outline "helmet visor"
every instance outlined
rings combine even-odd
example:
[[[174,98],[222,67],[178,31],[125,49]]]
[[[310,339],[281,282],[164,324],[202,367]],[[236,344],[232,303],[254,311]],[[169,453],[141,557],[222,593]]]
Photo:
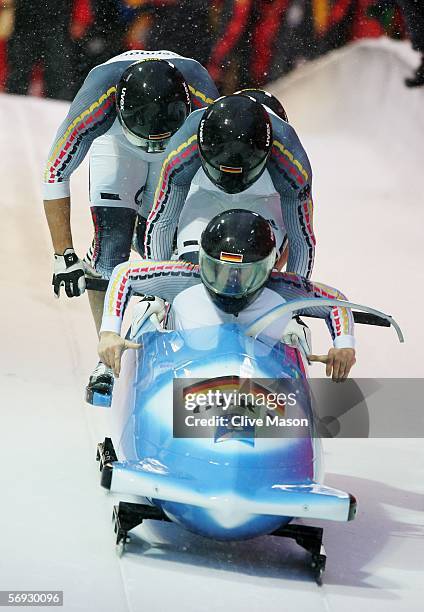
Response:
[[[252,263],[231,262],[227,260],[218,260],[207,255],[200,246],[199,257],[200,274],[204,284],[213,292],[220,295],[228,297],[241,297],[247,295],[256,291],[265,284],[274,265],[275,261],[276,253],[275,249],[264,259]],[[222,256],[230,256],[232,255],[223,253]]]

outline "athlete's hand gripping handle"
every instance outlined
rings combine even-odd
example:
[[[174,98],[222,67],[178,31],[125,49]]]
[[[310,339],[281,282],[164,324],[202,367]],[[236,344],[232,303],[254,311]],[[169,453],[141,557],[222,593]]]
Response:
[[[52,283],[56,299],[60,297],[60,292],[61,286],[65,288],[66,295],[69,297],[81,296],[84,292],[86,287],[84,266],[82,261],[77,256],[72,248],[67,248],[62,255],[58,254],[54,255],[55,260],[54,267],[54,271]]]

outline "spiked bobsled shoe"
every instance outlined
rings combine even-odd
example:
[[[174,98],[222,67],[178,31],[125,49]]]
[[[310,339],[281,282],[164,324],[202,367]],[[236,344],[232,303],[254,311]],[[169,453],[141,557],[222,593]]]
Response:
[[[107,366],[103,363],[99,361],[96,367],[90,377],[86,390],[86,401],[91,404],[97,406],[105,406],[107,407],[111,405],[113,387],[114,383],[114,378],[112,369]]]

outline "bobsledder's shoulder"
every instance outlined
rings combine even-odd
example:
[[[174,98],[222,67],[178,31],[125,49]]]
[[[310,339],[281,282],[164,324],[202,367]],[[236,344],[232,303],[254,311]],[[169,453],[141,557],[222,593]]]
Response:
[[[273,113],[269,113],[271,121],[273,134],[273,143],[268,168],[273,178],[278,180],[282,177],[296,190],[301,189],[307,186],[311,187],[312,177],[312,169],[310,161],[305,149],[294,127]]]
[[[89,87],[103,89],[106,87],[116,87],[122,74],[127,67],[134,63],[134,59],[132,58],[120,56],[116,56],[116,57],[94,67],[89,71],[82,87],[83,88]]]
[[[191,113],[178,131],[173,135],[168,144],[166,150],[165,159],[171,156],[182,148],[190,144],[196,144],[199,125],[206,108],[202,108]]]
[[[173,137],[170,142],[177,136],[181,137],[179,138],[186,137],[197,136],[198,131],[201,120],[206,110],[206,107],[194,111],[190,113],[183,125],[176,133]]]

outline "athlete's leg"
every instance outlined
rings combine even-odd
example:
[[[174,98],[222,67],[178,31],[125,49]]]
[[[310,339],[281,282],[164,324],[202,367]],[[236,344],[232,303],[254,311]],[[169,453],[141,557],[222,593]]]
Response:
[[[134,209],[123,207],[101,206],[92,206],[91,210],[94,229],[94,236],[92,244],[85,258],[89,275],[91,270],[94,277],[109,279],[115,266],[128,260],[130,255],[136,213]],[[87,290],[88,297],[97,332],[99,333],[102,317],[105,293],[104,291]]]
[[[108,280],[115,266],[129,259],[138,205],[138,197],[147,175],[146,164],[135,156],[114,137],[108,135],[96,139],[91,148],[90,159],[90,198],[94,232],[93,242],[85,258],[86,263],[92,268],[94,275]],[[88,296],[97,332],[100,328],[104,301],[105,292],[89,290]]]
[[[115,266],[129,259],[134,230],[134,225],[138,208],[137,195],[146,178],[147,173],[146,164],[128,149],[120,144],[116,137],[104,136],[97,139],[91,147],[90,162],[90,199],[94,230],[94,239],[85,259],[89,274],[109,280]],[[87,402],[105,405],[110,405],[114,379],[112,370],[100,361],[91,376],[86,391]],[[88,298],[98,334],[100,329],[104,302],[105,292],[88,290]]]
[[[147,223],[147,218],[139,214],[137,216],[135,229],[134,240],[133,248],[138,252],[141,257],[144,257],[144,241]]]
[[[144,257],[144,242],[147,220],[153,205],[156,191],[163,163],[163,157],[161,154],[156,161],[149,161],[148,172],[145,182],[137,194],[136,198],[139,205],[136,226],[134,245],[134,247],[141,257]]]

